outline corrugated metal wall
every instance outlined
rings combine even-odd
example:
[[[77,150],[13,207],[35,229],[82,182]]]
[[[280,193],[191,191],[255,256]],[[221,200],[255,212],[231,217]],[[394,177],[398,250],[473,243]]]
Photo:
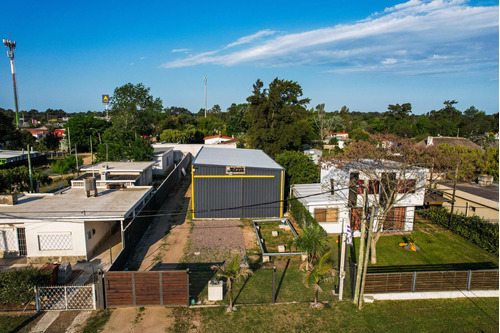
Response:
[[[281,213],[281,207],[280,202],[283,188],[280,169],[274,169],[246,168],[245,175],[241,175],[227,176],[225,170],[225,166],[201,165],[194,164],[193,180],[194,208],[195,211],[194,218],[246,218],[269,217],[280,217]],[[225,176],[223,177],[201,177],[203,176]],[[269,176],[267,177],[249,177],[247,176]]]

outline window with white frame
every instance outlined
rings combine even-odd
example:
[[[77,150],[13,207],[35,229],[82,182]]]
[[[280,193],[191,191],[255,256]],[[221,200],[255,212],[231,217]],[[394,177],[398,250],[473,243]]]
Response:
[[[0,251],[6,251],[4,252],[13,251],[17,251],[16,243],[17,239],[17,236],[15,232],[15,229],[11,228],[12,229],[0,229]]]
[[[72,236],[71,232],[62,232],[58,233],[38,233],[39,250],[43,251],[46,250],[71,250],[73,247]]]

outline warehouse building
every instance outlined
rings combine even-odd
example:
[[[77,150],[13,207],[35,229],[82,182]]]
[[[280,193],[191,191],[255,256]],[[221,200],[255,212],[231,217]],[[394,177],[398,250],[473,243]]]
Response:
[[[192,165],[192,188],[193,218],[201,219],[212,218],[248,218],[271,217],[282,217],[283,213],[284,185],[284,168],[277,163],[261,150],[243,149],[228,149],[203,147],[196,156]]]

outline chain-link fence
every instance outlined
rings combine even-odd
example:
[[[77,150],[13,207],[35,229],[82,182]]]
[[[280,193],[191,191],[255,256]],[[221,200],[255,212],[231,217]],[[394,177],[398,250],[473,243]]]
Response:
[[[38,311],[61,310],[73,310],[96,309],[95,298],[95,288],[93,284],[89,286],[78,286],[74,285],[70,286],[58,286],[36,287],[36,305]]]

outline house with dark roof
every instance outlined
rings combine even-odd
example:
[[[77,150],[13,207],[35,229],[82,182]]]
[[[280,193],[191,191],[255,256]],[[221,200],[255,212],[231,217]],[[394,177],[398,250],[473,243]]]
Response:
[[[474,149],[478,149],[484,152],[484,149],[478,145],[468,139],[460,137],[454,137],[432,136],[428,136],[427,138],[417,143],[416,146],[424,148],[431,147],[436,147],[442,144],[446,144],[453,147],[456,146],[464,146],[468,148]]]

